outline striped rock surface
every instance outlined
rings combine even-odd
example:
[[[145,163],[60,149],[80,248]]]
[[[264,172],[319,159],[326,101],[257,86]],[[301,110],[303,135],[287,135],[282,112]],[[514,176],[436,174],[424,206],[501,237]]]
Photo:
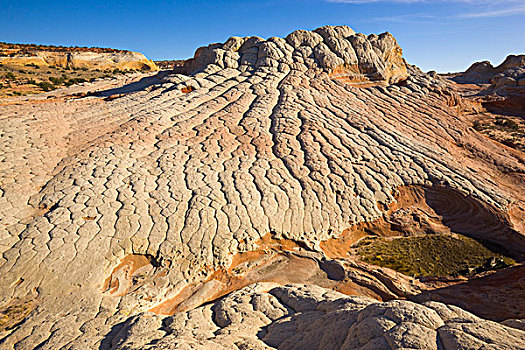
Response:
[[[180,294],[189,285],[212,280],[217,271],[228,268],[237,254],[257,250],[260,241],[266,234],[296,242],[306,249],[321,254],[320,242],[337,236],[353,225],[381,218],[399,186],[417,185],[443,189],[444,202],[459,195],[473,200],[476,204],[456,209],[458,217],[492,216],[485,238],[499,243],[518,255],[525,251],[522,232],[525,168],[522,155],[497,144],[476,133],[461,115],[462,103],[445,81],[429,76],[404,63],[399,46],[389,34],[365,36],[345,27],[323,27],[313,32],[297,31],[285,39],[235,38],[200,49],[184,68],[187,75],[165,72],[130,82],[101,82],[34,97],[6,100],[0,104],[0,182],[0,304],[4,316],[0,347],[22,349],[129,348],[154,345],[161,339],[166,348],[214,347],[219,333],[223,347],[306,347],[305,339],[320,340],[312,334],[335,331],[328,328],[314,329],[303,322],[329,320],[338,330],[337,304],[322,310],[325,291],[312,298],[302,295],[313,309],[298,309],[274,292],[244,290],[217,303],[173,316],[156,316],[149,311]],[[387,336],[364,336],[360,341],[337,339],[348,348],[391,346],[408,337],[404,347],[454,347],[468,337],[476,349],[489,343],[487,332],[497,332],[502,347],[514,348],[523,338],[523,332],[454,311],[454,317],[438,315],[446,306],[429,307],[406,302],[368,306],[373,301],[356,298],[351,311],[340,309],[349,331],[340,337],[359,337],[362,332],[389,332]],[[217,321],[213,309],[252,310],[247,298],[263,299],[264,311],[257,324],[240,323],[234,332]],[[219,282],[213,282],[186,303],[189,310],[207,301]],[[176,335],[193,331],[192,322],[202,323],[202,333],[181,343]],[[139,332],[142,322],[156,329],[147,337]],[[100,94],[77,99],[73,93],[98,90]],[[272,335],[272,331],[296,333],[287,340]],[[286,293],[316,287],[289,287]],[[246,343],[236,341],[244,331]],[[256,330],[273,323],[260,335]],[[314,311],[306,318],[296,313]],[[135,334],[143,343],[133,344]],[[469,321],[446,321],[460,317]],[[381,316],[393,312],[397,318]]]

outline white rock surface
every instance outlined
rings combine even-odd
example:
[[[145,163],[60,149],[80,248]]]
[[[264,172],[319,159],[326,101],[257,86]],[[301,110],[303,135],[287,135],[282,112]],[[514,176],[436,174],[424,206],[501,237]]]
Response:
[[[405,73],[406,86],[387,85],[402,67],[384,58],[397,48],[388,34],[368,37],[344,27],[295,32],[285,39],[235,38],[197,50],[191,65],[193,75],[161,75],[85,98],[62,97],[77,88],[36,97],[13,99],[0,104],[1,141],[0,146],[0,307],[31,298],[37,307],[19,320],[23,322],[0,335],[0,347],[8,349],[75,349],[142,346],[158,338],[148,346],[231,348],[234,339],[239,339],[239,347],[251,348],[273,346],[292,347],[333,341],[346,347],[437,346],[436,333],[445,344],[490,344],[483,331],[502,328],[494,334],[499,344],[516,344],[522,333],[479,319],[475,324],[445,321],[430,309],[407,302],[379,304],[360,298],[348,298],[312,287],[273,289],[270,293],[238,291],[222,301],[173,316],[170,327],[156,316],[142,313],[175,296],[190,284],[206,282],[213,273],[229,266],[235,253],[257,249],[258,240],[270,231],[316,250],[322,240],[334,237],[353,224],[380,218],[398,185],[446,185],[459,196],[466,196],[488,207],[496,219],[480,232],[519,254],[525,246],[523,236],[513,229],[508,214],[525,196],[524,184],[512,180],[513,174],[524,174],[525,166],[509,150],[479,136],[462,118],[456,100],[441,81],[411,69]],[[378,85],[359,88],[333,77],[328,66],[342,62],[353,66],[344,71],[365,80],[382,79]],[[147,255],[153,265],[135,271],[133,262],[107,283],[112,271],[130,254]],[[460,211],[463,216],[476,217],[476,211]],[[103,85],[84,85],[83,93]],[[134,289],[118,288],[126,279]],[[230,314],[238,306],[245,312]],[[330,331],[342,337],[333,340]]]
[[[483,320],[461,309],[434,302],[423,305],[407,301],[394,301],[382,303],[360,296],[348,296],[315,286],[291,285],[279,287],[262,283],[243,288],[215,303],[197,308],[191,311],[164,318],[149,315],[129,320],[115,329],[113,337],[106,339],[104,345],[111,345],[113,349],[202,349],[230,349],[234,347],[244,349],[426,349],[525,349],[525,331],[511,328],[494,322]]]

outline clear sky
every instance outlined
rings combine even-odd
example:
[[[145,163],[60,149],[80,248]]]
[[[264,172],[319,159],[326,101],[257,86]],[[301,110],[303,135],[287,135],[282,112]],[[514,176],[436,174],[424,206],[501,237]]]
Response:
[[[314,29],[320,26],[346,24],[356,31],[368,34],[389,31],[395,36],[404,50],[404,56],[409,63],[416,64],[424,70],[435,70],[439,72],[462,71],[475,61],[486,60],[498,64],[509,54],[525,53],[525,0],[336,0],[291,0],[269,1],[233,0],[229,1],[119,0],[105,1],[81,0],[0,0],[0,41],[75,46],[97,46],[140,51],[153,60],[190,58],[197,47],[214,42],[222,42],[232,35],[242,36],[255,35],[263,37],[284,36],[296,29]]]

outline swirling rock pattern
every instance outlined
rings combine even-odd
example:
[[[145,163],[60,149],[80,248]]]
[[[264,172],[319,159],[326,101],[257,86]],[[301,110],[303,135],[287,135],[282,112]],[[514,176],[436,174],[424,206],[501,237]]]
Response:
[[[76,88],[39,97],[8,101],[0,106],[1,160],[0,305],[29,298],[37,306],[18,326],[2,331],[1,347],[22,349],[107,348],[132,341],[143,323],[157,322],[149,340],[166,335],[159,317],[140,314],[178,295],[186,286],[208,280],[213,273],[230,265],[236,253],[257,250],[260,239],[269,233],[294,241],[320,254],[319,242],[337,236],[351,225],[379,218],[394,198],[392,190],[405,185],[444,185],[497,211],[508,229],[523,218],[523,157],[478,135],[463,121],[458,100],[444,81],[404,65],[399,48],[390,34],[363,36],[346,27],[324,27],[312,32],[296,31],[285,39],[235,38],[197,50],[195,58],[184,67],[190,75],[163,73],[112,91],[99,82],[82,90],[107,89],[99,97],[71,98],[63,96]],[[436,344],[435,332],[452,327],[441,339],[443,344],[459,344],[469,324],[450,325],[429,311],[434,317],[431,326],[416,322],[413,327],[391,319],[380,324],[393,331],[376,342],[392,344],[423,331]],[[289,303],[281,304],[265,293],[269,315],[262,316],[261,327],[291,312]],[[182,332],[194,322],[213,322],[211,305],[198,309],[172,333]],[[269,333],[253,338],[254,346],[287,346]],[[214,291],[198,289],[203,296],[189,300],[184,309],[192,309]],[[474,335],[473,344],[486,344],[486,337]],[[347,346],[364,346],[376,336]],[[128,255],[144,255],[147,259],[127,260]],[[512,230],[516,242],[524,239],[519,232]],[[226,329],[219,337],[233,339]],[[358,87],[348,82],[373,83]],[[274,329],[290,326],[279,321]],[[217,326],[202,335],[211,337]],[[198,336],[195,345],[206,345]],[[427,346],[421,342],[406,347]],[[143,282],[150,287],[136,289]],[[519,254],[525,247],[515,246]]]
[[[436,302],[415,303],[407,301],[393,301],[381,303],[369,298],[358,296],[351,297],[315,286],[297,285],[287,285],[283,287],[262,283],[244,288],[215,303],[170,317],[132,318],[115,328],[113,334],[104,341],[103,348],[124,349],[136,348],[149,349],[188,349],[195,348],[228,349],[234,346],[240,349],[388,349],[476,349],[483,348],[506,349],[524,349],[525,331],[481,319],[459,308]]]
[[[309,68],[321,68],[330,72],[333,78],[348,80],[353,82],[384,81],[392,83],[406,79],[408,75],[405,62],[402,56],[402,50],[397,43],[394,37],[389,33],[366,35],[354,32],[349,26],[324,26],[313,31],[299,30],[290,33],[285,39],[274,37],[267,40],[257,37],[232,37],[223,44],[216,43],[198,49],[193,59],[188,60],[180,70],[185,73],[190,74],[206,70],[215,69],[234,68],[244,72],[266,67],[276,69],[280,71],[297,70],[305,70]]]

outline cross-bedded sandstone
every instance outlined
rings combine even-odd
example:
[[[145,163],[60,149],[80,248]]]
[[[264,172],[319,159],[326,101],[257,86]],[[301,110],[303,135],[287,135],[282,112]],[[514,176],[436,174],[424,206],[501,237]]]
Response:
[[[525,249],[519,225],[524,216],[523,156],[483,137],[462,120],[461,101],[444,82],[405,64],[394,38],[388,34],[364,36],[346,27],[322,27],[312,32],[296,31],[285,39],[235,38],[200,49],[184,68],[188,75],[163,72],[154,77],[80,99],[62,96],[70,90],[48,94],[49,99],[37,97],[9,101],[0,106],[3,141],[0,145],[1,216],[0,304],[31,297],[37,307],[22,324],[2,334],[1,346],[23,349],[38,346],[43,349],[133,347],[134,336],[171,347],[230,345],[243,336],[243,346],[299,346],[301,340],[291,336],[288,340],[273,336],[271,331],[296,333],[314,341],[318,331],[305,323],[350,317],[349,332],[336,340],[352,349],[369,344],[438,347],[436,335],[451,348],[467,339],[476,346],[486,344],[487,321],[468,316],[469,322],[449,321],[424,306],[406,302],[375,304],[357,312],[373,301],[355,298],[353,312],[296,308],[279,294],[242,291],[214,304],[173,316],[174,323],[163,327],[165,317],[142,314],[187,291],[183,310],[189,310],[209,300],[225,281],[214,277],[218,270],[229,268],[239,252],[258,251],[262,238],[269,234],[292,241],[313,254],[323,254],[320,244],[353,225],[379,219],[394,200],[394,191],[401,186],[419,185],[450,190],[437,194],[447,198],[466,197],[472,212],[460,215],[475,218],[487,211],[497,218],[493,225],[503,227],[486,239],[496,241],[519,256]],[[261,319],[257,326],[239,323],[237,328],[228,328],[228,316],[219,322],[216,308],[235,309],[236,297],[261,299],[265,312],[247,316]],[[523,339],[523,332],[499,325],[497,342],[510,347]],[[377,321],[371,332],[386,333],[367,336],[360,330]],[[305,301],[321,305],[327,291]],[[183,342],[176,338],[184,332],[197,332]],[[139,329],[145,324],[153,331],[145,338]],[[137,266],[127,255],[143,255]],[[402,309],[396,319],[381,316]],[[402,313],[423,315],[416,319],[405,319]],[[313,316],[295,314],[315,310]],[[263,333],[256,332],[271,324]]]

